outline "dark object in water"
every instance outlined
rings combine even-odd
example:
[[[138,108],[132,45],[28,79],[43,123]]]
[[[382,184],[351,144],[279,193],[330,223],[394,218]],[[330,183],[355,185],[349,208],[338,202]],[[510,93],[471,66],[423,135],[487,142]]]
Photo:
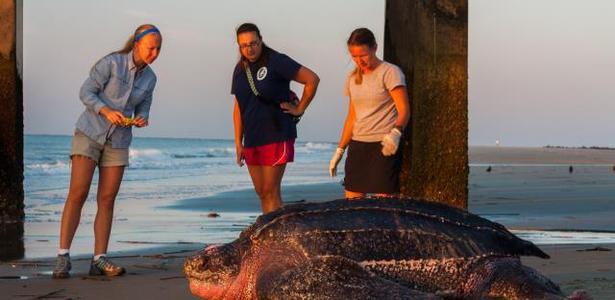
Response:
[[[573,165],[569,166],[569,173],[573,173],[573,166],[571,166]]]
[[[208,213],[207,217],[210,218],[216,218],[220,216],[218,213],[212,212],[210,213]]]
[[[607,252],[612,251],[612,249],[604,247],[596,247],[592,248],[584,249],[575,250],[579,252],[588,251],[592,251]]]
[[[491,172],[492,171],[492,167],[491,166],[487,166],[489,167],[486,169],[486,172]]]
[[[28,279],[28,277],[26,276],[13,276],[7,275],[9,276],[0,276],[1,281],[2,280],[6,280],[8,279],[13,280],[11,279],[21,280]]]
[[[559,287],[533,269],[522,265],[519,256],[525,255],[546,258],[550,257],[532,243],[521,239],[512,234],[501,225],[459,209],[436,203],[405,198],[367,198],[353,201],[339,200],[321,203],[304,203],[286,206],[258,218],[254,224],[243,231],[238,239],[228,244],[207,247],[184,262],[184,271],[193,294],[208,299],[430,299],[442,297],[459,299],[495,298],[518,299],[564,299]]]

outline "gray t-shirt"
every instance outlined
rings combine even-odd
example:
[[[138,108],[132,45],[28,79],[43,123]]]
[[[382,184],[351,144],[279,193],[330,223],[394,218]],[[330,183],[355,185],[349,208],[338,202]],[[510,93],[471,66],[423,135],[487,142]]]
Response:
[[[394,126],[398,115],[394,102],[389,92],[399,86],[406,86],[405,77],[401,70],[395,65],[384,61],[371,72],[367,74],[363,74],[362,82],[359,86],[355,82],[355,77],[353,73],[349,74],[346,81],[345,88],[345,95],[349,96],[352,101],[356,116],[356,118],[353,128],[352,139],[357,141],[368,142],[378,142],[382,140],[383,136],[389,133]]]

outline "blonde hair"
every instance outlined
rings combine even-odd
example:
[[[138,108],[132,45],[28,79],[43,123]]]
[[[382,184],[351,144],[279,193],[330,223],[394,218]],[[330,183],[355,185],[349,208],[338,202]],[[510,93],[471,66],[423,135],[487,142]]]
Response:
[[[377,45],[375,37],[373,33],[369,29],[365,28],[356,28],[351,34],[347,41],[347,46],[368,46],[369,48],[373,48]],[[361,69],[357,66],[352,73],[353,76],[355,76],[355,84],[359,85],[362,83],[363,73]]]
[[[133,34],[129,37],[122,49],[121,49],[115,52],[118,53],[126,54],[133,50],[135,42],[135,36],[146,30],[153,28],[154,28],[158,29],[154,25],[150,24],[144,24],[137,27],[137,28]]]
[[[360,85],[362,84],[363,73],[361,69],[359,67],[355,67],[355,68],[352,73],[352,76],[354,76],[354,80],[355,84]]]

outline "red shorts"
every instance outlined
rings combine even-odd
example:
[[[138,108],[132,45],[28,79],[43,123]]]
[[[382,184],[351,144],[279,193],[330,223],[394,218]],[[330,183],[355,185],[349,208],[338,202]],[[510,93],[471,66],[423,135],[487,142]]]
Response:
[[[243,149],[243,154],[247,165],[251,165],[274,166],[283,164],[294,161],[294,139],[290,140],[253,147],[248,147]]]

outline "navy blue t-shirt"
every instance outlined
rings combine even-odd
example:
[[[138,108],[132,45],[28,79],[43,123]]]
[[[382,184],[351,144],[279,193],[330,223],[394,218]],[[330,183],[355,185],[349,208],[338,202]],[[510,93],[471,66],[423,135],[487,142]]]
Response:
[[[286,55],[271,50],[265,66],[260,67],[255,63],[249,63],[253,80],[260,97],[255,96],[250,86],[242,63],[238,64],[234,70],[231,90],[231,94],[236,96],[241,114],[245,147],[254,147],[297,138],[296,125],[291,115],[283,112],[279,105],[282,102],[290,100],[290,81],[294,79],[301,65]]]

